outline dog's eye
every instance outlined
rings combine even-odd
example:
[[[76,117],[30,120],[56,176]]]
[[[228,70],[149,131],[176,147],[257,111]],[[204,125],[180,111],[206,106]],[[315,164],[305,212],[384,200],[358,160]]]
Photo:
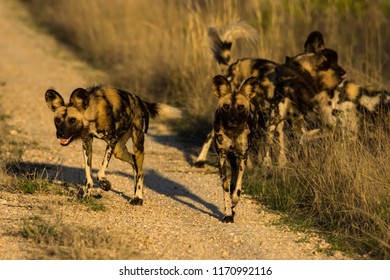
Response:
[[[230,105],[228,104],[223,104],[223,109],[225,110],[229,110],[230,109]]]
[[[240,105],[237,106],[237,110],[239,111],[243,111],[245,107],[245,106],[240,104]]]
[[[71,118],[68,119],[68,123],[71,125],[72,125],[76,122],[76,118],[71,117]]]
[[[61,118],[57,117],[54,119],[55,124],[59,124],[61,122]]]

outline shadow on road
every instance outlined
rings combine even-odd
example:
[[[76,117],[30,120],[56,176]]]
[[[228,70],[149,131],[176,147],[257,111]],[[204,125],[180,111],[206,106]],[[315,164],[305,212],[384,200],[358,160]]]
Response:
[[[78,188],[84,184],[85,178],[85,172],[83,168],[64,166],[44,163],[22,162],[16,162],[5,165],[8,174],[20,177],[24,177],[32,179],[40,179],[47,180],[68,186],[72,185]],[[206,201],[192,192],[185,186],[176,182],[166,178],[154,170],[147,170],[145,177],[145,186],[150,189],[158,193],[196,210],[204,214],[220,219],[223,215],[219,210],[217,206],[211,203]],[[113,174],[127,178],[131,181],[133,180],[133,176],[128,173],[121,171],[106,171],[107,175]],[[114,185],[111,191],[123,197],[127,201],[131,201],[131,197],[120,191],[116,190]],[[97,174],[97,169],[93,169],[93,173]],[[127,192],[132,194],[132,189]]]

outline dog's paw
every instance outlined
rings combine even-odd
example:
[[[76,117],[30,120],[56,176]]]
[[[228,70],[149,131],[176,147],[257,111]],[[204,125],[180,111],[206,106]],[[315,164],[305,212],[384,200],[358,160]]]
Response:
[[[222,220],[223,223],[234,223],[234,215],[228,216],[225,215]]]
[[[105,178],[100,179],[98,180],[98,184],[100,187],[101,188],[105,191],[109,191],[111,188],[111,183]]]
[[[86,188],[88,189],[83,188],[79,188],[78,192],[77,193],[77,198],[79,199],[83,199],[88,198],[90,197],[92,192],[91,189],[92,188]]]
[[[198,168],[204,168],[205,166],[205,161],[201,160],[202,161],[195,161],[194,166]]]
[[[135,205],[142,206],[143,204],[143,199],[139,198],[135,197],[137,198],[132,199],[130,202],[131,205]]]

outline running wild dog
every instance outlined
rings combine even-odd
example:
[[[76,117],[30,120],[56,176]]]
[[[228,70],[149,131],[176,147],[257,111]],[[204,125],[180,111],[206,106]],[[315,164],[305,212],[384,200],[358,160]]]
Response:
[[[219,170],[222,181],[222,186],[224,199],[225,215],[222,221],[226,223],[234,223],[234,208],[238,203],[240,197],[243,177],[247,162],[249,149],[252,143],[252,139],[256,129],[257,123],[257,116],[252,104],[251,100],[255,95],[256,88],[258,83],[257,78],[252,77],[247,79],[237,91],[233,91],[233,88],[226,78],[220,75],[213,78],[213,92],[219,99],[214,121],[214,142],[217,153],[219,157]],[[230,164],[231,170],[230,184],[227,173],[227,160]]]
[[[76,139],[81,139],[85,164],[86,182],[85,189],[81,195],[85,197],[90,195],[93,182],[91,175],[92,153],[92,146],[93,138],[101,139],[108,143],[102,164],[98,172],[98,184],[104,191],[110,191],[111,185],[105,176],[105,172],[112,155],[121,160],[129,163],[134,171],[134,197],[130,203],[134,205],[143,205],[143,189],[144,173],[143,169],[144,151],[144,133],[148,131],[149,118],[159,117],[163,119],[175,119],[181,117],[181,111],[171,106],[159,103],[151,103],[143,101],[137,96],[126,91],[109,87],[98,86],[87,89],[77,88],[72,92],[69,103],[65,103],[61,95],[53,89],[47,90],[45,94],[46,102],[50,110],[54,112],[54,122],[56,129],[56,135],[61,145],[66,146]],[[128,151],[126,144],[131,137],[134,155]]]
[[[258,125],[260,129],[264,130],[267,117],[270,113],[270,109],[274,93],[274,84],[275,74],[274,70],[277,64],[270,60],[254,58],[244,58],[231,62],[231,50],[234,39],[239,36],[244,37],[250,40],[256,40],[257,31],[248,25],[242,24],[230,26],[223,35],[220,35],[216,29],[212,27],[207,31],[210,39],[212,51],[216,60],[223,70],[224,76],[229,82],[233,92],[239,88],[244,80],[252,76],[258,78],[257,95],[251,100],[254,106],[262,109],[257,111],[259,123]],[[207,155],[212,143],[214,136],[214,129],[207,136],[200,153],[195,162],[195,167],[204,167]],[[231,34],[240,34],[235,36]]]

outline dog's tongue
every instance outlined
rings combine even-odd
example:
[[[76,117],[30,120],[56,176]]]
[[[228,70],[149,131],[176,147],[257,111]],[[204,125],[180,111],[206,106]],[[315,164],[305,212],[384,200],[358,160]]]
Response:
[[[65,145],[69,144],[70,140],[71,142],[72,137],[73,136],[70,137],[66,139],[64,138],[60,138],[59,141],[61,145]]]

